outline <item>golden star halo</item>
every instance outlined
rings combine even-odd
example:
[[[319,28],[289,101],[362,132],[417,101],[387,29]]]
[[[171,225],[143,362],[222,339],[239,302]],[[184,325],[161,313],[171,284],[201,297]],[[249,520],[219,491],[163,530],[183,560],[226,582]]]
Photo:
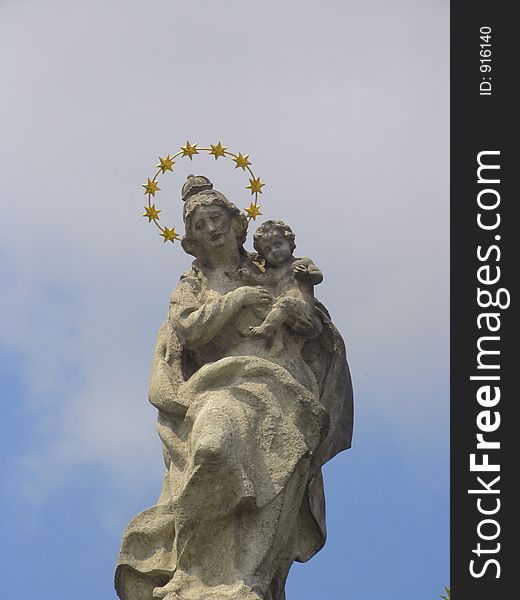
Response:
[[[214,156],[217,161],[218,157],[225,156],[226,152],[225,152],[227,148],[222,146],[220,140],[217,145],[210,145],[211,149],[212,150],[208,153]]]
[[[172,157],[171,158],[169,154],[164,158],[159,157],[160,162],[157,166],[157,168],[161,169],[161,170],[163,174],[168,170],[173,172],[173,171],[172,167],[175,162]]]
[[[159,214],[161,210],[156,209],[155,204],[143,207],[145,208],[145,212],[142,216],[148,218],[148,222],[154,221],[159,219]]]
[[[169,228],[165,227],[161,230],[163,231],[159,234],[164,238],[164,243],[170,240],[173,244],[174,243],[176,239],[180,239],[180,237],[175,230],[175,227]]]
[[[250,181],[250,185],[245,188],[251,190],[251,194],[255,194],[262,193],[261,189],[265,184],[261,182],[259,178],[252,177],[249,181]]]
[[[232,159],[236,162],[236,164],[235,168],[242,168],[244,171],[249,165],[253,164],[247,159],[249,159],[249,155],[243,156],[240,152],[239,155]]]
[[[187,157],[193,161],[193,156],[207,153],[217,159],[223,157],[231,158],[235,163],[235,169],[240,168],[250,174],[249,185],[245,186],[254,197],[254,201],[244,210],[248,223],[261,215],[260,206],[257,202],[258,194],[262,194],[262,189],[265,185],[251,170],[252,163],[248,154],[230,152],[220,141],[216,144],[211,144],[207,147],[200,147],[196,144],[192,144],[187,140],[185,145],[172,155],[168,154],[159,158],[159,164],[155,165],[158,170],[153,178],[148,178],[146,184],[142,184],[145,193],[148,197],[148,205],[144,207],[145,212],[142,216],[148,219],[148,223],[153,222],[159,230],[164,243],[168,241],[173,243],[182,238],[175,227],[164,227],[159,222],[159,213],[161,212],[151,200],[160,189],[158,180],[159,176],[169,171],[173,172],[173,166],[177,157]]]
[[[189,141],[187,141],[185,146],[181,146],[181,149],[183,157],[188,156],[192,161],[194,155],[199,153],[197,148],[197,144],[191,145]]]
[[[260,209],[260,205],[256,205],[258,204],[252,202],[249,207],[245,209],[245,211],[250,219],[255,220],[258,216],[262,215],[262,214],[259,209]]]
[[[155,180],[155,178],[151,180],[152,179],[148,178],[147,183],[142,185],[145,189],[145,194],[149,194],[154,197],[155,197],[155,193],[161,189],[158,187],[158,183]]]

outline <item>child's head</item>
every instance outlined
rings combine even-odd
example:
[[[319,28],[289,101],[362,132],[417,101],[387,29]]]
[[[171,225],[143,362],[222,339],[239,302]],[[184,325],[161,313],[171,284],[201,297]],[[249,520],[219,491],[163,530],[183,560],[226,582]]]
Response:
[[[273,266],[278,266],[283,264],[291,257],[295,247],[295,236],[290,227],[279,220],[268,220],[261,225],[254,233],[253,244],[260,257],[265,260],[266,264]]]

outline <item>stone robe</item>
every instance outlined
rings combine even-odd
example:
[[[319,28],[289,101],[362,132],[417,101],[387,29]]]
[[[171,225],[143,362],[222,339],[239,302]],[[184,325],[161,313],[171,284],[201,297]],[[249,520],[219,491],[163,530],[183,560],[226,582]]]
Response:
[[[166,470],[162,492],[157,504],[134,517],[124,533],[116,574],[115,586],[121,600],[151,600],[153,589],[170,583],[176,591],[166,597],[187,600],[283,600],[285,581],[292,561],[308,561],[325,543],[325,507],[321,466],[341,450],[350,447],[352,431],[352,389],[343,341],[322,304],[315,303],[321,332],[310,338],[286,331],[283,351],[273,356],[265,340],[252,339],[245,331],[261,322],[265,313],[251,307],[237,307],[236,281],[231,277],[221,290],[210,289],[205,274],[195,261],[192,271],[182,277],[171,298],[169,317],[160,329],[154,354],[149,394],[150,401],[158,410],[158,432],[162,441]],[[248,257],[243,263],[251,267]]]

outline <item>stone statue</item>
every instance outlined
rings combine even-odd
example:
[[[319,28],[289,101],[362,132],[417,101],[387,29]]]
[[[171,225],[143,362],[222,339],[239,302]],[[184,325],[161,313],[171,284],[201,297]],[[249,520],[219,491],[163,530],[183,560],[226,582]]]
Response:
[[[322,281],[321,273],[311,260],[294,258],[294,233],[282,221],[268,221],[255,232],[256,255],[245,251],[247,217],[203,176],[190,176],[183,187],[185,235],[181,246],[195,258],[191,271],[183,275],[171,296],[168,318],[159,331],[154,355],[148,400],[158,409],[158,432],[162,441],[166,472],[158,503],[135,517],[124,532],[115,578],[116,591],[121,600],[285,600],[285,581],[293,561],[308,561],[325,543],[325,510],[321,465],[350,445],[352,430],[352,388],[343,342],[325,307],[314,298],[313,287]]]

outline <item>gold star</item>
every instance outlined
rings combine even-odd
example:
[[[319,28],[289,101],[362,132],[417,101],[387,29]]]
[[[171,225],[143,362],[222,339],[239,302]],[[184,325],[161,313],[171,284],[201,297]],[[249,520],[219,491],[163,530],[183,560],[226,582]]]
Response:
[[[171,241],[173,244],[176,239],[180,239],[180,237],[175,231],[175,226],[170,229],[166,227],[164,227],[164,228],[160,235],[164,238],[164,243],[167,241]]]
[[[250,155],[243,156],[240,152],[237,157],[233,159],[236,163],[235,169],[236,168],[241,167],[244,171],[249,165],[253,164],[248,160],[249,156]]]
[[[259,178],[255,178],[253,175],[253,179],[249,179],[250,183],[250,185],[245,187],[248,189],[251,189],[251,194],[263,193],[261,189],[265,184],[261,182]]]
[[[159,214],[161,210],[156,209],[155,204],[150,205],[152,206],[145,206],[145,214],[141,215],[144,217],[147,217],[150,223],[153,219],[154,221],[159,219]]]
[[[260,209],[260,205],[258,205],[255,203],[251,203],[249,207],[245,209],[246,212],[249,218],[251,218],[256,221],[257,216],[261,215],[262,214],[259,209]]]
[[[163,174],[168,170],[173,172],[172,166],[175,162],[172,157],[171,158],[169,154],[164,158],[159,157],[160,162],[157,166],[157,168],[160,168]]]
[[[216,161],[219,156],[224,156],[225,154],[225,150],[228,148],[222,146],[220,140],[217,145],[210,145],[211,147],[210,155],[214,155]]]
[[[182,157],[189,156],[190,160],[192,160],[193,155],[199,153],[197,149],[197,144],[191,145],[188,140],[183,148],[181,145],[181,149],[183,153]]]
[[[145,194],[150,194],[155,197],[155,191],[160,191],[160,188],[158,188],[158,184],[155,180],[151,180],[149,177],[148,180],[147,184],[142,184],[142,187],[146,188],[145,189]]]

